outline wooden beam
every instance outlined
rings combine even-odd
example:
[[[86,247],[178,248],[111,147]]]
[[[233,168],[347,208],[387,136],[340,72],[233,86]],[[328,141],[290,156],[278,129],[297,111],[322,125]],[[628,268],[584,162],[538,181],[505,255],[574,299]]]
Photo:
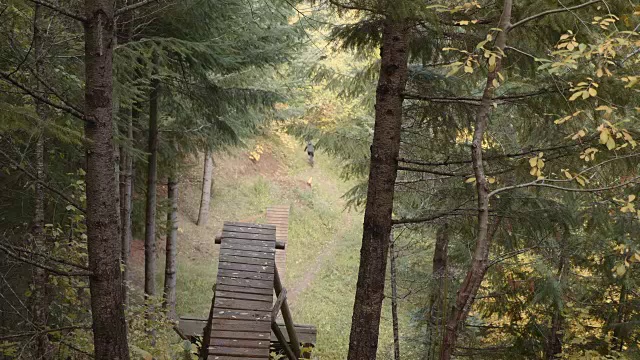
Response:
[[[277,317],[278,313],[279,313],[283,303],[286,299],[286,290],[284,287],[278,296],[276,301],[274,305],[273,304],[272,315],[272,321],[274,322]]]
[[[280,329],[278,325],[277,325],[275,321],[271,322],[271,329],[282,346],[289,360],[296,360],[300,359],[296,355],[292,350],[289,344]]]
[[[292,315],[285,298],[282,305],[282,313],[285,324],[293,351],[296,356],[296,359],[299,359],[301,354],[300,348],[300,344],[292,318]],[[277,265],[275,269],[274,284],[274,289],[277,296],[279,296],[283,291],[281,280],[279,276],[277,267]]]

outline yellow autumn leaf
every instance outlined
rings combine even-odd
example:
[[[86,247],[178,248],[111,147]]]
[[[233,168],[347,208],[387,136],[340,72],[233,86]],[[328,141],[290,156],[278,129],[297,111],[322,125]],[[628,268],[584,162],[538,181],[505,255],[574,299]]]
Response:
[[[608,141],[607,141],[606,145],[609,150],[613,150],[616,146],[616,145],[615,141],[613,137],[609,137]]]
[[[569,99],[569,101],[574,101],[581,96],[582,96],[583,92],[584,91],[578,91],[573,94],[572,95]]]
[[[531,167],[535,167],[537,165],[538,159],[537,157],[534,157],[529,159],[529,163]]]
[[[616,274],[618,277],[622,277],[626,272],[626,267],[623,265],[625,264],[620,264],[616,266],[615,270]]]
[[[636,195],[632,195],[634,194],[628,196],[628,202],[632,202],[636,199]]]
[[[595,97],[597,95],[597,91],[596,89],[592,87],[593,88],[589,88],[588,92],[590,96]]]
[[[477,180],[476,179],[475,177],[471,177],[467,179],[466,178],[465,183],[473,183]]]
[[[609,132],[607,129],[603,129],[600,134],[600,143],[602,144],[606,144],[608,141],[610,137]]]

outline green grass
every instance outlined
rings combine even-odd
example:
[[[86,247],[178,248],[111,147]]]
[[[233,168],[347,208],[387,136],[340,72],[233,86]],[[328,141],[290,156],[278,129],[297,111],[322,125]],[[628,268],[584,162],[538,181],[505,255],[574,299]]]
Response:
[[[318,153],[315,168],[310,168],[306,162],[306,154],[295,146],[291,146],[291,140],[273,135],[256,140],[268,149],[258,165],[251,163],[243,151],[217,155],[210,218],[206,226],[195,226],[199,202],[202,165],[193,167],[193,173],[183,175],[180,201],[177,300],[178,315],[195,315],[204,317],[208,314],[217,267],[218,248],[213,242],[224,221],[239,221],[264,222],[267,205],[291,204],[287,267],[284,282],[290,293],[296,288],[298,296],[291,301],[295,322],[317,325],[318,331],[317,348],[313,351],[316,358],[330,360],[346,359],[358,264],[362,226],[362,213],[344,211],[345,202],[340,198],[351,185],[339,179],[340,166],[333,160]],[[387,303],[385,305],[380,336],[380,358],[390,358],[391,329]],[[160,270],[157,288],[161,288],[163,274]],[[158,263],[158,270],[164,269],[162,258]],[[306,184],[312,178],[312,188]],[[161,259],[165,254],[160,250]]]

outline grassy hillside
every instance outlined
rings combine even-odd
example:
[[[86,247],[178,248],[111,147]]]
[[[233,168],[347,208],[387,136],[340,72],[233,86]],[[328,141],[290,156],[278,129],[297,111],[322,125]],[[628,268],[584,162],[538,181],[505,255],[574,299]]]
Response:
[[[220,232],[223,221],[265,222],[265,210],[268,205],[289,204],[291,209],[285,281],[296,322],[312,324],[318,326],[318,340],[315,356],[320,359],[345,359],[347,351],[362,229],[362,213],[345,210],[345,203],[341,196],[351,185],[342,181],[339,176],[340,169],[336,162],[321,153],[317,155],[314,169],[307,164],[303,146],[288,135],[275,131],[256,140],[248,148],[258,145],[265,149],[258,162],[250,161],[247,149],[215,155],[214,185],[209,223],[205,226],[195,226],[200,198],[202,163],[195,160],[191,171],[182,177],[180,191],[179,240],[177,298],[177,311],[179,315],[196,315],[204,317],[208,314],[217,267],[218,246],[214,244],[214,236]],[[382,359],[390,353],[391,331],[390,316],[383,314],[383,325],[381,329],[380,344]],[[141,263],[143,259],[142,243],[137,241],[134,245],[134,259]]]

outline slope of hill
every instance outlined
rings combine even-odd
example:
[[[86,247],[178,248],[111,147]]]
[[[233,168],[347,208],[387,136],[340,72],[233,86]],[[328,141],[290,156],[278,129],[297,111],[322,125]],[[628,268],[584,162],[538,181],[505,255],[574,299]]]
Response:
[[[202,162],[194,159],[192,170],[182,176],[180,189],[179,240],[177,298],[177,311],[179,315],[195,315],[204,317],[208,314],[217,267],[218,246],[214,244],[214,237],[220,230],[224,221],[265,222],[265,207],[274,204],[289,204],[291,208],[287,265],[285,281],[296,322],[314,324],[318,327],[318,342],[315,356],[320,359],[345,359],[347,352],[361,237],[362,213],[345,210],[345,202],[341,197],[350,186],[339,177],[340,169],[337,161],[317,153],[315,167],[308,166],[302,144],[282,132],[274,131],[255,140],[247,148],[252,149],[259,145],[264,150],[257,162],[249,158],[249,151],[240,149],[215,155],[214,181],[209,222],[204,226],[195,226],[201,190]],[[381,355],[390,353],[391,332],[390,317],[383,314],[385,323],[381,327],[380,346]],[[136,241],[134,245],[134,258],[138,269],[142,268],[143,255],[142,242]],[[163,251],[161,245],[157,254],[163,259]],[[141,274],[137,274],[137,282],[141,281]]]

